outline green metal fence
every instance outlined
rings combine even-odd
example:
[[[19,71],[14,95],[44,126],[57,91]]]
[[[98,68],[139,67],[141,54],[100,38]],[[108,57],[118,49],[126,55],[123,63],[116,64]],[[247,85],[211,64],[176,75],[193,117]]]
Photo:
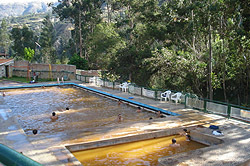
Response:
[[[217,114],[224,116],[228,118],[233,118],[241,120],[248,122],[250,122],[250,108],[231,104],[207,99],[203,98],[199,98],[198,96],[194,94],[184,93],[182,92],[181,100],[180,102],[185,105],[185,108],[191,108],[202,111],[206,113],[210,113]],[[165,92],[167,90],[165,89],[152,89],[144,87],[138,86],[135,84],[131,83],[128,87],[128,93],[145,97],[150,98],[156,100],[161,100],[161,93]],[[91,83],[93,83],[98,86],[101,86],[114,89],[119,89],[119,84],[120,86],[121,82],[112,82],[105,79],[102,79],[98,77],[95,77],[95,81]],[[93,76],[87,76],[77,75],[77,80],[80,80],[86,83],[89,83],[90,78],[93,78]],[[172,95],[178,91],[176,91],[170,90],[172,91],[171,95]]]

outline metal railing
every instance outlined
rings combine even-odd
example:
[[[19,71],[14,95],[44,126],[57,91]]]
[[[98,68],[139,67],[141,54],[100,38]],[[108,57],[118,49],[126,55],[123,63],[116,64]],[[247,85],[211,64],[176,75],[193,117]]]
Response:
[[[1,164],[1,163],[7,166],[37,166],[41,166],[43,165],[39,163],[16,151],[3,144],[0,144],[0,166]]]
[[[229,118],[233,118],[245,121],[249,121],[250,123],[250,108],[223,102],[211,100],[203,98],[198,98],[200,97],[189,95],[191,94],[186,94],[185,97],[185,107],[193,108],[204,112],[207,113],[212,113],[221,115],[225,116]]]
[[[250,108],[222,102],[218,101],[211,100],[203,98],[200,98],[196,95],[182,92],[181,100],[180,103],[184,104],[186,109],[187,108],[191,108],[207,113],[219,114],[228,118],[233,118],[248,122],[250,122]],[[138,95],[156,100],[161,100],[161,93],[165,92],[167,90],[165,89],[152,89],[144,87],[138,86],[135,84],[131,83],[128,87],[128,93],[136,95]],[[105,79],[100,79],[102,78],[95,77],[96,81],[92,83],[98,86],[101,86],[114,89],[119,89],[119,85],[123,82],[112,82]],[[94,76],[87,76],[77,75],[77,80],[83,81],[85,83],[89,83],[89,79],[93,77]],[[172,95],[178,91],[172,91],[171,89]]]

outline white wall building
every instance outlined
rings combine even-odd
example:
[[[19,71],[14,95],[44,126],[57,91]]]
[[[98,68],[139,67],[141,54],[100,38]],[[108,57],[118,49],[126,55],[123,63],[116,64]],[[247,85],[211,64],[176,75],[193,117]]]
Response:
[[[14,66],[14,59],[0,59],[0,78],[7,77],[11,77],[12,75],[12,69],[13,71],[12,67],[9,66]]]

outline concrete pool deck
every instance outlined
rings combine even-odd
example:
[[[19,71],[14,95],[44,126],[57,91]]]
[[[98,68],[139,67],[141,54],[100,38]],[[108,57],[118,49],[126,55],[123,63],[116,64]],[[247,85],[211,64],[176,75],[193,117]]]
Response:
[[[191,109],[184,109],[184,105],[180,104],[176,104],[169,102],[161,102],[139,96],[132,95],[127,93],[116,90],[93,86],[92,84],[82,84],[78,80],[73,82],[89,87],[113,94],[114,95],[126,98],[133,96],[135,101],[164,109],[181,114],[180,116],[173,117],[159,118],[153,117],[153,121],[143,121],[135,123],[127,123],[114,126],[108,126],[98,129],[96,132],[85,137],[74,141],[75,143],[84,142],[95,141],[132,135],[148,133],[155,131],[159,131],[164,129],[168,129],[201,125],[208,127],[211,125],[218,125],[224,134],[223,136],[214,136],[221,139],[225,142],[223,144],[185,153],[175,155],[160,159],[161,163],[158,165],[240,165],[250,159],[250,124],[243,123],[235,120],[227,119],[223,117],[211,114],[207,114]],[[3,106],[0,106],[0,121],[1,125],[0,130],[0,142],[18,151],[40,163],[46,165],[76,165],[71,162],[73,157],[68,155],[63,147],[66,145],[72,144],[72,142],[58,142],[58,140],[54,138],[48,139],[41,138],[37,135],[37,140],[29,139],[29,136],[26,136],[15,117],[8,117],[8,109]],[[212,135],[210,129],[206,128],[198,128],[197,131],[208,135]],[[40,142],[54,141],[54,147],[40,146]],[[3,85],[0,81],[0,87],[7,86],[19,86],[22,84],[16,83],[12,83],[11,85],[6,81]]]

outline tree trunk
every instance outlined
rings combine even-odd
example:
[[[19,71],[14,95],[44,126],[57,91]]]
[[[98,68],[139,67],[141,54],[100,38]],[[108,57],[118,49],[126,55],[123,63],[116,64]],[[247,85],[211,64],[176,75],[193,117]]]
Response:
[[[108,23],[112,22],[111,21],[111,16],[110,9],[109,0],[107,1],[107,5],[108,17]]]
[[[227,101],[226,89],[225,76],[225,71],[223,71],[223,87],[224,99],[226,103]]]
[[[211,34],[212,28],[211,30],[211,25],[209,25],[209,68],[208,72],[209,76],[208,74],[209,78],[208,82],[209,86],[209,99],[212,100],[213,100],[213,95],[212,80],[212,39]]]
[[[81,22],[81,13],[79,10],[79,42],[80,56],[82,58],[84,58],[82,54],[82,35]]]

